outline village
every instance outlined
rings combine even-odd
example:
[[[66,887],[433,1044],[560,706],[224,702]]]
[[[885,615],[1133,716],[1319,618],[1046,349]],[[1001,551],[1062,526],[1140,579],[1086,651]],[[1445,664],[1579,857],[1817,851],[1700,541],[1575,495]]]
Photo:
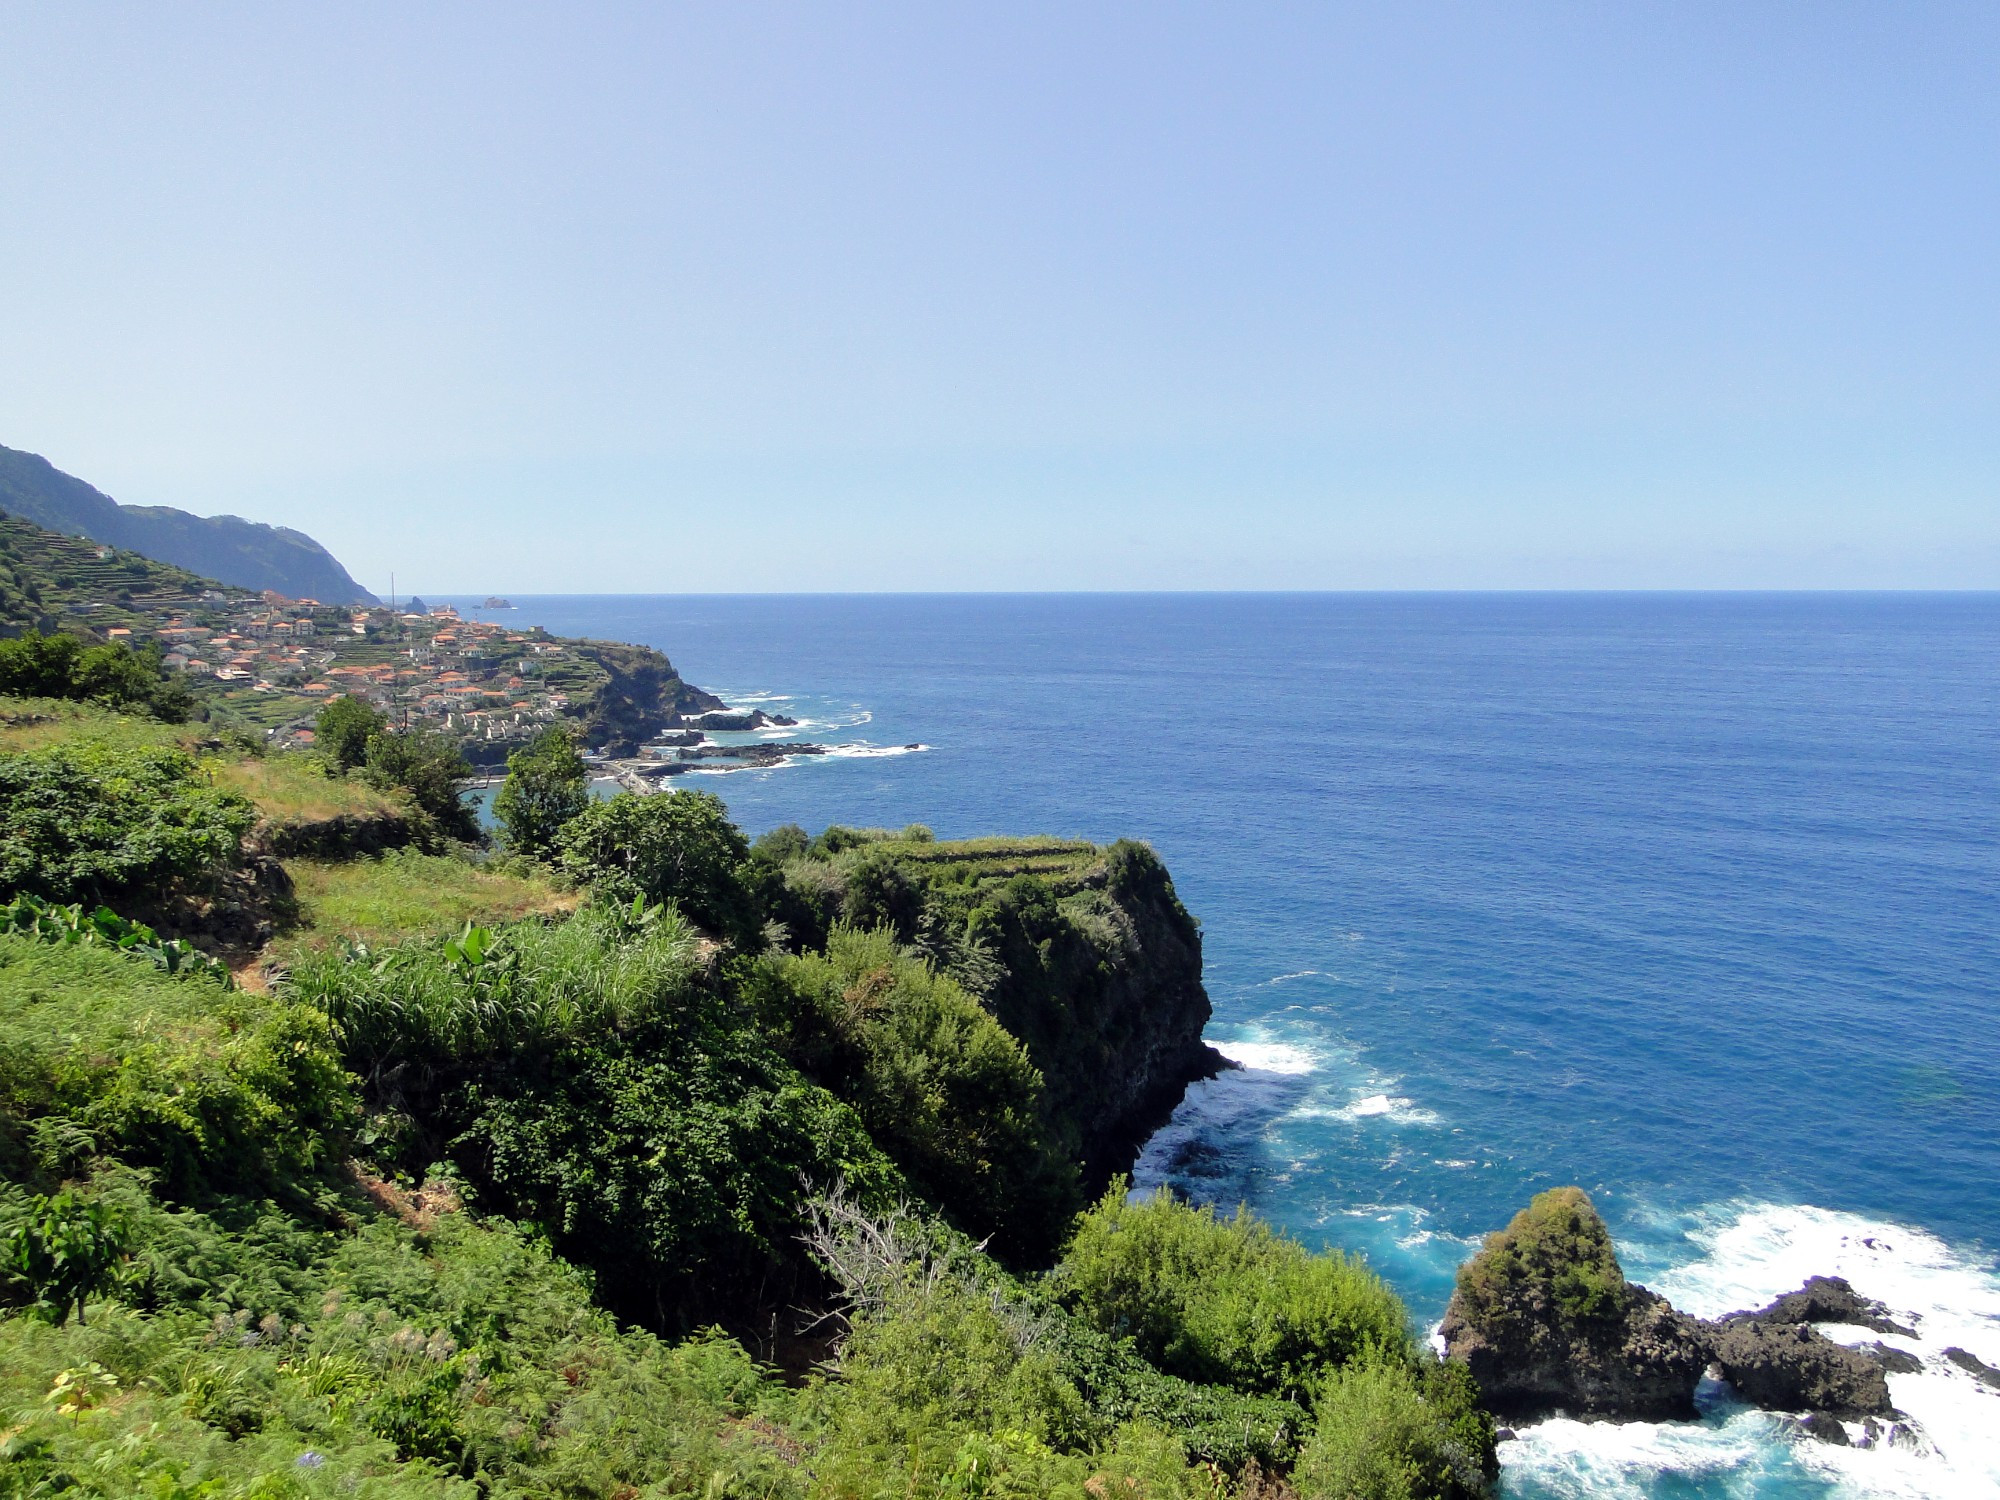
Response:
[[[565,644],[539,629],[514,629],[460,616],[456,608],[331,607],[270,592],[210,590],[154,623],[139,621],[102,630],[105,638],[138,646],[157,641],[165,665],[185,673],[211,707],[262,726],[273,743],[310,745],[312,720],[325,701],[343,695],[367,700],[400,726],[420,721],[473,743],[527,740],[569,708],[579,692],[588,692],[597,673]]]

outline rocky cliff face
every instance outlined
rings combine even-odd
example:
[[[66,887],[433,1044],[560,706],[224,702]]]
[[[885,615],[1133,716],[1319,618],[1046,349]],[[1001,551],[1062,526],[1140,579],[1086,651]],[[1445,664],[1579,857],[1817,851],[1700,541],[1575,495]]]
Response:
[[[1103,861],[1048,907],[1020,888],[995,906],[990,930],[1006,973],[987,998],[990,1010],[1021,1041],[1044,1076],[1048,1111],[1074,1130],[1086,1194],[1096,1194],[1118,1173],[1129,1172],[1146,1137],[1166,1121],[1192,1080],[1213,1075],[1227,1063],[1201,1040],[1213,1008],[1203,986],[1200,929],[1179,901],[1163,863],[1144,845],[1123,842],[1104,851]]]
[[[643,742],[686,716],[725,709],[721,699],[684,681],[666,655],[651,648],[610,641],[584,640],[573,643],[576,654],[605,671],[607,680],[586,700],[573,710],[581,719],[584,742],[614,756],[634,756]]]
[[[1543,1192],[1463,1268],[1442,1328],[1448,1355],[1466,1362],[1493,1410],[1521,1418],[1561,1411],[1576,1416],[1655,1420],[1694,1417],[1694,1391],[1704,1372],[1713,1367],[1747,1400],[1770,1409],[1810,1415],[1806,1430],[1835,1442],[1847,1440],[1836,1419],[1895,1416],[1885,1377],[1902,1359],[1892,1349],[1844,1347],[1810,1326],[1816,1322],[1853,1323],[1883,1332],[1907,1333],[1842,1280],[1818,1277],[1767,1307],[1708,1322],[1688,1316],[1644,1288],[1625,1281],[1603,1221],[1580,1188]]]
[[[1140,1145],[1168,1117],[1190,1083],[1228,1064],[1201,1040],[1212,1007],[1202,983],[1201,935],[1159,858],[1147,846],[1126,841],[1103,848],[1080,842],[980,840],[955,845],[875,836],[832,862],[807,859],[787,867],[793,907],[783,919],[801,939],[820,943],[832,921],[887,927],[965,985],[1025,1048],[1044,1080],[1043,1107],[1069,1155],[1081,1165],[1080,1190],[1091,1196],[1133,1165]]]

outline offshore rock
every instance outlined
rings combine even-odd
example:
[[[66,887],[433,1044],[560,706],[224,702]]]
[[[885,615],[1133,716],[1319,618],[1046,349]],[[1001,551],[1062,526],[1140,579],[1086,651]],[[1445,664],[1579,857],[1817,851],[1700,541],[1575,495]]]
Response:
[[[1804,1323],[1747,1318],[1710,1325],[1713,1356],[1723,1375],[1745,1400],[1772,1410],[1819,1413],[1837,1417],[1892,1416],[1896,1412],[1889,1395],[1883,1361],[1869,1352],[1840,1345]]]
[[[1565,1188],[1542,1193],[1463,1267],[1441,1330],[1449,1356],[1465,1361],[1494,1411],[1521,1418],[1561,1411],[1574,1416],[1656,1420],[1694,1417],[1696,1383],[1712,1364],[1747,1401],[1771,1409],[1811,1416],[1799,1430],[1833,1443],[1850,1440],[1838,1420],[1895,1417],[1885,1377],[1915,1365],[1913,1357],[1880,1345],[1856,1348],[1836,1343],[1811,1325],[1821,1321],[1904,1333],[1883,1308],[1837,1278],[1815,1278],[1763,1309],[1708,1322],[1680,1313],[1662,1298],[1625,1280],[1605,1225],[1581,1189]]]
[[[1705,1327],[1658,1296],[1625,1280],[1605,1225],[1582,1189],[1562,1188],[1542,1193],[1463,1267],[1441,1329],[1448,1356],[1466,1362],[1491,1410],[1504,1415],[1526,1417],[1561,1411],[1583,1417],[1663,1420],[1695,1417],[1694,1391],[1711,1357]]]
[[[1923,1367],[1922,1360],[1913,1354],[1877,1341],[1865,1345],[1853,1346],[1874,1358],[1880,1365],[1885,1374],[1919,1373]],[[1995,1384],[2000,1384],[2000,1373],[1996,1373]],[[1946,1350],[1946,1358],[1950,1357],[1951,1351]]]
[[[1971,1375],[1982,1384],[1991,1389],[2000,1390],[2000,1370],[1988,1365],[1967,1350],[1955,1346],[1946,1348],[1943,1352],[1946,1359]]]
[[[1874,1332],[1914,1337],[1914,1331],[1890,1320],[1885,1305],[1859,1295],[1843,1277],[1810,1277],[1799,1290],[1781,1296],[1763,1310],[1728,1315],[1724,1322],[1750,1320],[1767,1325],[1837,1323],[1866,1327]]]

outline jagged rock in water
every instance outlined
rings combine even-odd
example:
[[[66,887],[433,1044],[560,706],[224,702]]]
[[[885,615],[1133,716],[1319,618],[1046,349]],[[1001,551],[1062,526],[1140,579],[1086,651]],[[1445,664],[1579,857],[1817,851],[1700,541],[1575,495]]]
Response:
[[[1562,1188],[1542,1193],[1463,1268],[1441,1329],[1449,1356],[1466,1362],[1491,1409],[1505,1415],[1529,1416],[1559,1410],[1578,1416],[1654,1419],[1693,1418],[1694,1391],[1710,1359],[1704,1325],[1672,1308],[1663,1298],[1625,1280],[1605,1224],[1581,1188]]]
[[[1854,1348],[1835,1343],[1810,1325],[1832,1321],[1903,1333],[1882,1307],[1837,1278],[1816,1278],[1762,1310],[1707,1323],[1679,1312],[1658,1296],[1625,1280],[1605,1224],[1580,1188],[1543,1192],[1463,1268],[1442,1328],[1448,1355],[1467,1362],[1492,1410],[1525,1417],[1561,1410],[1575,1416],[1660,1419],[1695,1417],[1694,1388],[1712,1362],[1747,1401],[1772,1409],[1821,1416],[1800,1429],[1831,1443],[1850,1441],[1837,1419],[1895,1416],[1885,1376],[1918,1365],[1912,1356],[1878,1346]]]
[[[1810,1277],[1799,1290],[1783,1295],[1762,1310],[1729,1315],[1725,1323],[1747,1318],[1766,1325],[1836,1323],[1862,1326],[1879,1333],[1914,1336],[1913,1330],[1891,1321],[1884,1304],[1860,1296],[1843,1277]]]
[[[1811,1438],[1837,1446],[1852,1446],[1852,1441],[1844,1425],[1838,1418],[1822,1413],[1815,1413],[1801,1419],[1798,1425],[1801,1432]]]
[[[2000,1370],[1988,1365],[1967,1350],[1955,1346],[1944,1349],[1944,1357],[1955,1365],[1971,1374],[1984,1385],[2000,1391]]]
[[[1921,1359],[1906,1351],[1876,1341],[1853,1347],[1874,1357],[1879,1363],[1885,1374],[1918,1373],[1924,1368]],[[2000,1378],[1996,1378],[1996,1383],[2000,1383]]]
[[[1769,1409],[1856,1417],[1894,1415],[1882,1360],[1868,1351],[1841,1345],[1803,1323],[1745,1317],[1710,1325],[1711,1348],[1723,1375],[1745,1399]]]

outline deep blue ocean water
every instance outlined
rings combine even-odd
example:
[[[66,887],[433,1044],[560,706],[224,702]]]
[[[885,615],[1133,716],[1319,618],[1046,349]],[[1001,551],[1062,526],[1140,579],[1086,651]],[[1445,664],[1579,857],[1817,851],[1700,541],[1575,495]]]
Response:
[[[1762,1301],[1815,1272],[1839,1272],[1915,1318],[1927,1370],[1892,1387],[1917,1424],[1868,1452],[1801,1444],[1716,1391],[1705,1422],[1685,1428],[1549,1422],[1505,1446],[1510,1495],[2000,1494],[2000,1402],[1937,1358],[1952,1343],[2000,1364],[2000,839],[2000,595],[1065,596],[544,597],[498,619],[660,646],[692,682],[806,720],[796,734],[845,747],[829,759],[697,777],[753,834],[780,823],[929,824],[943,837],[1026,831],[1151,841],[1203,926],[1215,1041],[1249,1066],[1196,1089],[1141,1164],[1140,1179],[1260,1212],[1314,1242],[1360,1249],[1433,1321],[1460,1260],[1541,1186],[1581,1183],[1608,1216],[1632,1273],[1705,1314]]]

